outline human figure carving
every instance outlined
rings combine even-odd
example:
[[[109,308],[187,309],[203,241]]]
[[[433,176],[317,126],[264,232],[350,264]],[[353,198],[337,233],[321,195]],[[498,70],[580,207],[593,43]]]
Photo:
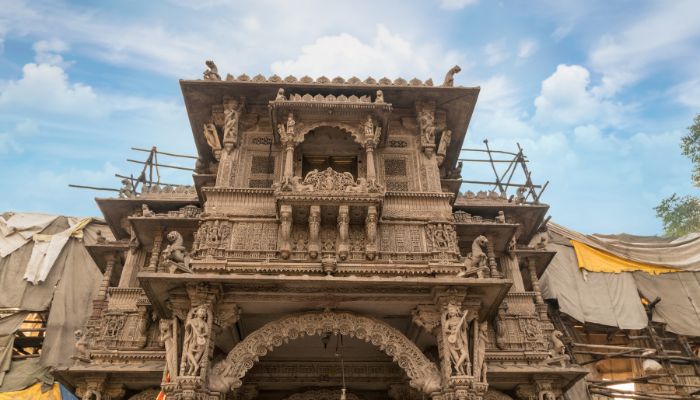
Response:
[[[189,312],[185,325],[185,331],[182,350],[183,358],[180,370],[180,376],[196,376],[200,370],[203,358],[207,350],[206,345],[210,335],[208,322],[209,314],[206,306],[202,305]]]
[[[447,73],[446,75],[442,86],[449,87],[453,87],[454,85],[454,75],[460,72],[461,72],[461,68],[457,65],[456,65],[450,69]]]
[[[142,216],[145,217],[151,217],[155,216],[155,213],[149,209],[148,205],[146,204],[142,204]]]
[[[447,310],[442,314],[441,319],[446,350],[448,354],[451,368],[450,375],[471,375],[471,367],[469,355],[468,337],[467,330],[467,322],[468,311],[461,311],[458,305],[452,302],[447,305]]]
[[[164,373],[169,377],[171,381],[177,376],[177,342],[176,338],[174,320],[165,319],[161,319],[159,323],[160,339],[165,349],[165,369]]]
[[[483,271],[489,267],[486,266],[487,256],[485,252],[485,248],[488,243],[488,239],[484,235],[480,235],[472,242],[471,251],[467,256],[465,260],[465,269],[456,276],[463,277],[473,274],[477,274],[479,277],[483,277]]]
[[[477,339],[477,341],[474,352],[474,377],[481,382],[486,382],[487,368],[485,361],[486,348],[488,340],[488,323],[485,321],[479,324],[478,323],[479,329]]]
[[[237,100],[230,99],[224,103],[224,147],[229,151],[238,143],[238,127],[241,109]]]
[[[222,79],[221,78],[218,72],[218,69],[215,63],[211,60],[206,60],[205,63],[207,67],[207,69],[203,74],[203,78],[206,80],[220,81]]]
[[[345,189],[346,192],[367,192],[368,190],[368,184],[366,179],[361,177],[357,179],[357,183],[353,185],[347,186]]]
[[[451,130],[443,130],[438,147],[437,153],[438,159],[438,165],[441,166],[445,156],[450,143],[451,143],[451,138],[452,134]]]
[[[203,125],[204,129],[203,130],[205,138],[208,144],[212,150],[216,159],[220,158],[221,145],[218,134],[215,124],[210,122]]]
[[[279,88],[275,99],[277,101],[284,101],[286,100],[285,95],[285,91],[283,88]]]
[[[122,187],[119,190],[118,194],[119,198],[130,198],[134,196],[134,189],[130,179],[126,179],[126,178],[121,180]]]

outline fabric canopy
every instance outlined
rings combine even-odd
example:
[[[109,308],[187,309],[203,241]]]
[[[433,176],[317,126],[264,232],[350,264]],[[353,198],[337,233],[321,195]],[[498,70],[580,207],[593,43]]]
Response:
[[[672,272],[680,272],[680,269],[659,266],[628,260],[617,256],[608,252],[591,247],[583,243],[572,240],[571,241],[576,255],[578,266],[592,272],[607,272],[614,273],[638,271],[643,271],[653,275]]]
[[[644,240],[640,238],[627,235],[624,241],[614,236],[598,235],[585,235],[549,221],[547,227],[550,232],[560,235],[566,238],[612,254],[625,260],[657,266],[679,269],[687,271],[700,271],[700,233],[695,233],[673,240],[664,240],[660,238],[653,238],[656,240]]]

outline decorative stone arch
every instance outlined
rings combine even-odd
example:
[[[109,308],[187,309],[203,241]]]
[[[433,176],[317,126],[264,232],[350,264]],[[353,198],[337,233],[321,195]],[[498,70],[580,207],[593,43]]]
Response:
[[[336,128],[352,136],[354,141],[363,147],[365,146],[364,139],[364,134],[359,124],[353,125],[349,123],[329,121],[317,121],[319,122],[303,123],[298,123],[296,127],[297,133],[295,137],[295,141],[300,144],[305,140],[305,136],[310,132],[321,127],[329,127]]]
[[[319,390],[312,390],[301,393],[297,393],[290,396],[283,400],[337,400],[341,393],[341,389],[321,389]],[[352,393],[347,392],[346,395],[346,400],[363,400],[362,398]]]
[[[427,358],[415,344],[400,332],[386,323],[370,317],[344,312],[321,311],[292,315],[268,323],[251,334],[235,346],[225,359],[216,364],[212,369],[209,384],[211,390],[224,393],[241,387],[243,378],[259,359],[275,348],[287,343],[292,340],[305,336],[321,335],[327,332],[337,333],[366,341],[376,346],[391,358],[406,372],[412,387],[429,395],[441,389],[441,377],[437,366]]]

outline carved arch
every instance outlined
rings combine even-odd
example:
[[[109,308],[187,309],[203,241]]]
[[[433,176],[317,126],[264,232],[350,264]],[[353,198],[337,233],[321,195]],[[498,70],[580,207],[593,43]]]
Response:
[[[356,126],[349,123],[326,121],[318,121],[320,122],[304,123],[298,123],[296,126],[297,133],[295,139],[298,144],[302,143],[305,139],[305,136],[312,130],[322,127],[329,127],[336,128],[352,136],[355,142],[359,144],[363,147],[365,146],[364,141],[364,133],[363,133],[359,123]]]
[[[322,311],[306,313],[288,316],[268,323],[251,334],[236,345],[226,358],[215,365],[212,369],[209,386],[211,390],[224,393],[241,387],[243,378],[258,360],[273,349],[300,337],[318,335],[328,332],[337,333],[366,341],[376,346],[395,361],[406,373],[410,380],[410,386],[427,394],[439,391],[441,386],[441,378],[437,366],[428,359],[415,344],[399,331],[387,324],[374,318],[343,312]]]

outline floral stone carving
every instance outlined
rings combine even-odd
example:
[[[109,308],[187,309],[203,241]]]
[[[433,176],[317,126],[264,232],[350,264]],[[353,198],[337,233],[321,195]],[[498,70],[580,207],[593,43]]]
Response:
[[[411,386],[427,394],[439,391],[441,387],[441,379],[438,367],[426,357],[417,346],[399,331],[385,323],[369,317],[342,312],[323,311],[307,313],[289,316],[267,324],[251,334],[235,346],[225,359],[215,365],[210,376],[210,390],[224,393],[242,386],[242,379],[258,360],[274,348],[306,335],[319,335],[330,332],[352,337],[370,342],[391,357],[406,373],[409,378]]]

